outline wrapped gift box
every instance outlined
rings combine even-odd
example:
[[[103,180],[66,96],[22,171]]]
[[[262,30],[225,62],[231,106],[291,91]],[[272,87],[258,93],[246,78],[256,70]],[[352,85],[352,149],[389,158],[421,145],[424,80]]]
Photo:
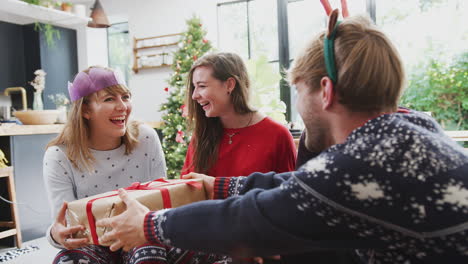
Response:
[[[154,211],[166,208],[174,208],[194,202],[206,199],[206,195],[203,185],[203,180],[199,179],[181,180],[171,180],[159,179],[154,181],[142,184],[136,182],[129,187],[125,188],[130,196],[134,198],[147,207],[149,210]],[[111,230],[94,226],[95,222],[100,219],[115,216],[125,211],[126,206],[119,197],[117,191],[112,191],[78,200],[68,203],[67,219],[69,226],[84,225],[86,229],[75,234],[76,238],[88,237],[90,243],[100,245],[98,239],[107,231]]]

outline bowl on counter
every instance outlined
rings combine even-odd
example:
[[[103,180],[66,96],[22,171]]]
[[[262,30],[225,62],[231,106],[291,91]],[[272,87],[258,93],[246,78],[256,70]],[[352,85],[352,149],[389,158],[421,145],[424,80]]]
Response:
[[[13,115],[18,119],[25,125],[39,125],[54,124],[57,120],[58,117],[60,113],[60,111],[56,110],[28,110],[26,111],[17,111],[13,112]]]

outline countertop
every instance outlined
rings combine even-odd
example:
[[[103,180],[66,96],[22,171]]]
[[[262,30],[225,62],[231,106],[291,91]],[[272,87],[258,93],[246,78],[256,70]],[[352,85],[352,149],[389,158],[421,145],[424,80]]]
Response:
[[[64,126],[63,124],[41,125],[20,125],[14,124],[2,123],[0,126],[0,136],[26,135],[43,134],[55,134],[61,132]]]
[[[0,126],[0,136],[28,135],[43,134],[56,134],[61,132],[64,126],[64,124],[40,125],[21,125],[6,123],[2,123]],[[154,128],[160,128],[164,122],[157,122],[144,122],[148,125]]]

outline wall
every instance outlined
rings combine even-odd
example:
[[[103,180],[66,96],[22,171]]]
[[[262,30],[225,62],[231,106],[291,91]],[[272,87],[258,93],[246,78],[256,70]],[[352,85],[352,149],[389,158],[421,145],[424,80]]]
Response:
[[[0,21],[0,36],[8,36],[6,37],[0,37],[0,59],[0,95],[2,103],[7,104],[6,102],[9,101],[9,97],[3,97],[3,92],[7,87],[22,86],[26,83],[25,76],[25,63],[23,27],[22,26]],[[14,101],[13,107],[20,109],[21,103],[21,96],[18,94],[13,94],[12,97]]]
[[[77,34],[75,30],[56,26],[55,28],[60,31],[60,39],[56,40],[55,46],[49,46],[46,42],[45,37],[43,33],[40,34],[40,68],[44,69],[47,73],[46,80],[46,88],[43,93],[44,109],[56,109],[56,105],[47,96],[60,93],[68,94],[68,81],[71,80],[78,70],[77,47]],[[35,77],[33,70],[29,72],[30,75],[28,80],[33,80]],[[31,87],[30,91],[34,91]]]
[[[4,88],[18,86],[25,87],[27,94],[28,107],[32,109],[34,88],[28,83],[35,78],[34,71],[40,68],[44,69],[47,73],[46,80],[46,88],[43,95],[45,109],[55,109],[55,105],[47,98],[48,94],[67,93],[67,82],[77,72],[77,56],[76,52],[77,48],[76,34],[76,30],[58,27],[54,27],[60,31],[61,38],[56,40],[54,46],[47,45],[43,33],[34,30],[34,24],[24,25],[20,25],[4,22],[0,22],[0,58],[3,58],[0,62],[0,91],[3,95]],[[11,95],[12,101],[12,106],[16,109],[21,109],[22,105],[21,98],[19,93],[14,93]]]
[[[4,22],[0,22],[0,36],[9,36],[0,38],[0,57],[2,58],[0,61],[0,71],[2,74],[0,77],[0,90],[3,91],[7,87],[22,85],[25,81],[24,70],[24,56],[23,43],[24,43],[22,31],[22,26]]]
[[[133,37],[141,38],[182,32],[186,30],[186,26],[185,21],[193,16],[194,14],[201,18],[204,27],[207,32],[207,37],[216,47],[217,33],[217,1],[197,0],[198,1],[174,0],[169,1],[159,0],[150,1],[144,0],[137,0],[133,1],[121,0],[102,0],[101,2],[105,11],[112,23],[112,19],[119,20],[123,17],[128,18],[131,43],[133,43]],[[161,116],[159,109],[160,105],[166,100],[167,94],[164,89],[167,85],[166,81],[170,76],[173,71],[169,68],[141,70],[137,75],[133,73],[128,84],[133,93],[133,114],[135,118],[145,121],[161,121]],[[91,55],[92,44],[88,44],[88,60],[103,60],[103,56],[97,57],[99,54]],[[91,40],[88,36],[88,43],[94,43],[103,47],[102,41],[98,41]]]

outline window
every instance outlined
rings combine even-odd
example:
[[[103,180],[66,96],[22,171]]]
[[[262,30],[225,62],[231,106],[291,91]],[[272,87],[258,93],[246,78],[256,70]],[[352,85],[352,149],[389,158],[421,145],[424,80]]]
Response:
[[[407,73],[409,73],[416,67],[429,58],[435,58],[439,60],[450,60],[465,50],[466,52],[468,45],[468,28],[465,26],[466,22],[466,14],[468,11],[468,5],[467,1],[461,0],[423,0],[415,1],[396,0],[392,1],[378,1],[376,8],[376,16],[378,25],[391,39],[396,46],[406,66]]]
[[[468,10],[468,3],[464,0],[429,0],[409,1],[397,0],[390,3],[386,1],[379,1],[376,6],[376,19],[379,26],[391,39],[398,49],[405,65],[406,74],[408,81],[400,104],[421,111],[429,111],[445,130],[468,130],[467,84],[468,58],[468,30],[466,26],[466,14]]]
[[[114,24],[110,27],[109,27],[107,32],[108,36],[108,53],[109,67],[113,69],[118,70],[123,74],[126,82],[128,85],[129,78],[131,71],[131,47],[129,37],[128,24],[129,23],[126,22],[122,23]]]
[[[222,51],[229,51],[240,55],[245,60],[249,59],[249,40],[247,8],[247,2],[235,2],[233,3],[220,4],[218,7],[218,37],[219,49]]]
[[[219,49],[222,51],[234,52],[240,55],[246,60],[265,55],[270,62],[278,61],[278,41],[277,10],[275,1],[267,0],[250,0],[248,1],[240,1],[224,3],[218,5],[218,37]]]
[[[290,64],[304,45],[319,32],[325,28],[327,20],[323,7],[318,0],[246,0],[218,4],[219,37],[220,49],[235,52],[242,55],[246,60],[253,57],[260,53],[266,53],[271,64],[276,62],[277,68],[289,68]],[[468,29],[465,25],[465,15],[468,11],[468,1],[462,0],[415,0],[411,1],[403,0],[348,0],[348,7],[351,15],[362,14],[369,15],[386,34],[390,37],[402,56],[406,69],[407,76],[411,76],[412,72],[430,58],[446,61],[460,56],[468,51]],[[288,106],[288,120],[294,122],[302,122],[294,106],[296,99],[295,90],[282,83],[281,88],[281,98]],[[341,9],[340,0],[329,0],[332,7]]]
[[[275,80],[280,80],[278,41],[278,25],[276,1],[268,0],[248,0],[223,3],[218,5],[218,16],[219,44],[218,49],[221,51],[233,52],[238,54],[245,60],[251,76],[252,91],[251,102],[256,108],[279,122],[286,123],[285,112],[286,108],[284,103],[280,102],[280,82]]]

